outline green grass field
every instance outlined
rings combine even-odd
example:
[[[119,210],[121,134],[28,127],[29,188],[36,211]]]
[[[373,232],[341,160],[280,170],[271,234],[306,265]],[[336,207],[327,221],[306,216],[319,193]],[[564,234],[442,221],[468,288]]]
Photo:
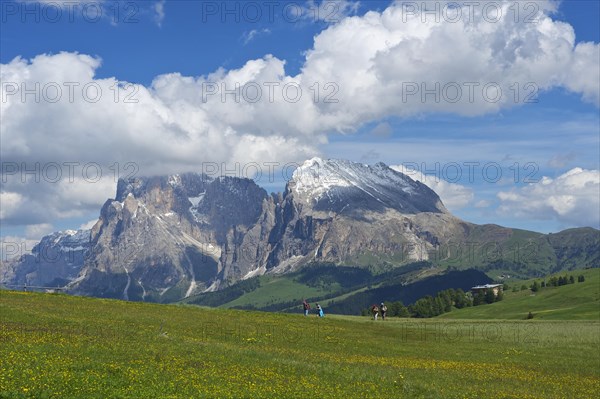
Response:
[[[374,322],[364,317],[326,315],[323,319],[290,314],[251,312],[183,306],[150,304],[46,294],[0,291],[0,398],[346,398],[595,398],[599,390],[600,359],[598,353],[600,324],[599,320],[563,321],[424,320],[400,319]]]
[[[261,287],[234,300],[223,305],[222,307],[230,308],[231,307],[252,305],[257,307],[261,307],[276,303],[289,301],[318,296],[326,295],[328,291],[315,287],[311,287],[297,282],[291,279],[277,276],[263,276],[261,279]]]
[[[445,319],[498,319],[517,320],[526,318],[529,312],[533,313],[535,319],[552,320],[600,320],[600,268],[582,270],[576,270],[569,272],[561,272],[556,276],[573,275],[576,280],[578,275],[584,275],[585,279],[584,283],[577,283],[556,287],[541,288],[538,292],[532,293],[529,289],[515,292],[510,289],[505,292],[503,300],[492,304],[460,309],[455,309],[437,317]],[[509,283],[510,287],[516,286],[520,289],[521,285],[529,286],[535,280],[517,281]],[[538,283],[544,279],[537,279]]]

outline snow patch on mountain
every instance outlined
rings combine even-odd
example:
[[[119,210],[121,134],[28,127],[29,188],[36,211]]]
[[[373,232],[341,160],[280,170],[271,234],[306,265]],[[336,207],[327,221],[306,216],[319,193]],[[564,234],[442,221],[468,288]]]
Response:
[[[53,246],[64,252],[82,250],[86,248],[90,240],[90,230],[66,230],[53,233],[47,236],[43,237],[38,246]]]
[[[344,197],[351,191],[360,192],[382,204],[388,205],[398,203],[398,194],[405,196],[410,196],[423,191],[421,185],[402,173],[394,170],[382,163],[371,165],[342,160],[326,160],[316,157],[305,162],[295,170],[289,184],[290,191],[302,202],[309,204],[325,200],[331,203],[344,201]]]
[[[206,193],[206,191],[204,191],[197,196],[195,197],[188,197],[188,199],[192,205],[192,208],[197,208],[200,203],[203,199]]]
[[[294,189],[295,193],[305,198],[309,204],[312,200],[319,199],[333,187],[348,187],[353,184],[337,172],[337,165],[331,161],[325,161],[316,157],[307,161],[301,166],[294,171],[292,178],[294,185]]]
[[[176,175],[170,175],[167,180],[167,183],[173,187],[177,187],[181,185],[181,176],[178,174],[174,174]]]

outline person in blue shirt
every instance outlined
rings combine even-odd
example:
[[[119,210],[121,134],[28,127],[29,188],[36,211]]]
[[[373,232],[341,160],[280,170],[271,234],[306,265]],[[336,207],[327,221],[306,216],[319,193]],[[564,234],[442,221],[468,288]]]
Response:
[[[316,305],[316,309],[319,317],[324,317],[324,313],[322,307],[317,303]]]

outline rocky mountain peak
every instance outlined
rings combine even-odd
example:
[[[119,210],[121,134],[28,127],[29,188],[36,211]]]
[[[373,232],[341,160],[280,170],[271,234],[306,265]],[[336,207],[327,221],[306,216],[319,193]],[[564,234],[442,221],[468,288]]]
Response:
[[[286,193],[293,196],[299,202],[310,206],[315,210],[338,212],[356,210],[363,211],[368,210],[381,211],[387,209],[394,209],[405,214],[414,214],[420,212],[448,213],[438,195],[422,183],[413,180],[404,174],[392,169],[382,162],[372,165],[343,160],[312,158],[297,168],[288,184]]]
[[[33,247],[30,254],[24,254],[18,258],[3,263],[0,268],[0,283],[5,283],[14,287],[29,286],[61,287],[75,280],[78,276],[91,247],[90,236],[90,230],[67,230],[53,233],[43,237],[40,242]]]

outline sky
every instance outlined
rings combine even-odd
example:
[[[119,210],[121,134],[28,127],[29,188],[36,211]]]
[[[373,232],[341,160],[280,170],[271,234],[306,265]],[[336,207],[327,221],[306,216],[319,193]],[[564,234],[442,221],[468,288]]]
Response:
[[[1,143],[0,234],[3,242],[22,242],[25,248],[52,231],[90,227],[97,220],[102,204],[115,193],[117,178],[203,171],[253,178],[268,191],[282,191],[292,168],[313,157],[338,158],[373,164],[381,161],[432,187],[455,215],[473,223],[491,223],[543,232],[555,232],[569,227],[600,226],[600,1],[484,1],[474,2],[418,1],[182,1],[2,0],[0,12]]]

